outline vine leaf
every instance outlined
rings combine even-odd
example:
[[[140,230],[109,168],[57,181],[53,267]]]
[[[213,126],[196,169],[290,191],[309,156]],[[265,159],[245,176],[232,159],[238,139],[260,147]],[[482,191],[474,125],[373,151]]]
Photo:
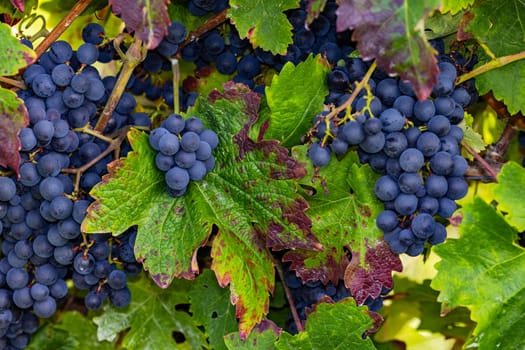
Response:
[[[391,74],[399,74],[402,79],[410,81],[419,99],[424,99],[430,96],[433,87],[437,80],[438,68],[434,50],[425,38],[423,20],[441,4],[439,0],[422,1],[416,0],[401,1],[341,0],[337,12],[337,19],[336,26],[338,31],[349,29],[353,30],[352,38],[358,43],[357,47],[364,60],[376,59],[378,65]]]
[[[451,12],[452,14],[456,14],[474,4],[475,0],[442,0],[441,11],[442,13]]]
[[[394,293],[391,299],[392,301],[390,305],[385,305],[382,314],[386,315],[384,322],[378,332],[374,335],[374,339],[382,343],[394,340],[398,340],[402,341],[413,335],[409,332],[401,331],[415,318],[420,319],[421,323],[416,328],[409,327],[415,331],[419,330],[424,330],[439,334],[441,337],[461,339],[465,343],[475,325],[470,319],[470,311],[464,307],[457,308],[453,310],[445,315],[441,315],[441,305],[437,300],[438,292],[430,288],[430,280],[426,279],[421,283],[416,282],[405,277],[394,276]],[[434,344],[433,348],[438,348]]]
[[[277,1],[255,0],[230,0],[230,9],[227,16],[232,19],[241,37],[247,37],[254,47],[260,47],[265,50],[271,51],[274,54],[285,54],[289,45],[293,43],[292,34],[292,26],[283,12],[287,10],[299,7],[299,0],[285,0]]]
[[[196,257],[197,249],[207,242],[213,223],[220,229],[212,244],[212,267],[221,286],[231,285],[231,300],[236,307],[241,336],[246,336],[268,311],[268,298],[274,287],[273,262],[266,248],[281,249],[321,249],[322,247],[311,231],[311,221],[306,215],[307,203],[296,191],[294,180],[305,175],[304,166],[289,156],[287,150],[279,146],[277,141],[264,141],[257,143],[248,138],[248,132],[258,108],[259,96],[241,85],[226,85],[224,94],[214,91],[210,96],[210,100],[200,99],[194,112],[207,126],[219,133],[219,146],[215,152],[216,167],[202,182],[191,182],[184,197],[172,198],[166,192],[163,173],[157,170],[154,164],[155,152],[149,147],[147,135],[133,129],[129,135],[130,143],[134,150],[126,158],[114,162],[108,167],[109,173],[90,193],[96,200],[90,207],[82,226],[84,232],[113,232],[116,236],[132,225],[138,225],[135,253],[158,285],[166,288],[175,277],[193,278],[198,271]]]
[[[2,140],[2,147],[0,147],[0,166],[12,168],[18,174],[20,163],[21,162],[20,157],[19,150],[21,146],[18,134],[22,128],[28,125],[29,121],[27,110],[22,100],[18,98],[14,92],[1,88],[0,89],[0,140]]]
[[[525,189],[523,186],[525,183],[525,171],[520,165],[514,162],[508,162],[502,169],[498,177],[500,182],[505,185],[497,185],[494,189],[494,197],[498,203],[498,209],[506,213],[507,213],[506,218],[509,224],[517,228],[518,231],[525,231],[525,208],[523,207],[521,199],[525,197]]]
[[[309,161],[308,174],[301,183],[306,186],[314,186],[316,193],[308,199],[310,206],[307,212],[313,221],[312,231],[316,234],[325,250],[319,252],[300,250],[291,251],[286,253],[282,260],[291,262],[291,267],[304,282],[321,280],[325,285],[330,281],[336,285],[344,275],[345,283],[350,289],[358,304],[362,304],[368,296],[378,297],[383,286],[392,288],[391,270],[401,271],[402,267],[399,258],[391,252],[382,238],[383,234],[375,225],[375,219],[382,210],[382,206],[374,193],[374,184],[378,177],[368,165],[361,165],[355,152],[350,152],[342,160],[332,159],[329,165],[320,169],[315,184],[311,181],[314,171]],[[294,154],[298,159],[307,161],[306,154],[306,146],[294,147]],[[346,248],[350,247],[352,258],[349,262]]]
[[[476,39],[482,43],[497,57],[519,53],[525,49],[525,28],[523,24],[523,15],[525,11],[525,2],[513,0],[508,2],[486,1],[481,2],[470,11],[475,15],[467,25],[466,30],[474,35]],[[510,114],[515,114],[520,111],[525,111],[525,60],[520,60],[496,69],[491,70],[476,77],[476,86],[481,96],[491,90],[497,100],[503,100]],[[478,65],[486,63],[488,58],[484,57]]]
[[[474,120],[472,115],[465,111],[465,118],[459,125],[462,129],[464,133],[464,138],[463,142],[469,145],[474,150],[479,153],[486,149],[487,144],[483,139],[482,135],[473,129],[472,125]],[[472,160],[473,156],[468,152],[464,152],[465,158]]]
[[[243,341],[239,336],[238,332],[225,335],[224,340],[228,349],[233,350],[253,350],[264,349],[271,350],[275,349],[274,343],[281,333],[281,329],[273,322],[269,320],[263,320],[257,325],[247,339]]]
[[[235,331],[237,327],[237,322],[235,316],[235,309],[228,300],[228,290],[219,286],[215,277],[211,270],[204,270],[203,273],[196,278],[189,294],[191,303],[190,308],[194,321],[204,326],[212,348],[218,350],[226,350],[224,335]]]
[[[309,315],[306,321],[305,332],[301,332],[293,336],[289,333],[283,332],[278,340],[275,344],[278,350],[289,350],[302,349],[306,350],[323,349],[376,349],[370,338],[363,339],[362,337],[365,332],[372,327],[372,320],[368,314],[368,309],[365,307],[357,307],[354,300],[351,297],[334,304],[322,303],[316,306],[316,310]]]
[[[127,330],[122,340],[122,345],[127,349],[154,350],[184,346],[188,348],[199,348],[206,343],[206,338],[195,322],[189,314],[175,309],[178,304],[189,304],[188,291],[190,284],[186,281],[181,281],[168,289],[160,289],[149,279],[144,276],[137,280],[128,282],[128,286],[131,292],[132,298],[130,305],[125,308],[109,307],[99,316],[93,318],[94,323],[98,326],[97,336],[99,341],[105,340],[113,341],[119,337],[120,332]],[[182,333],[185,338],[185,342],[177,344],[171,334],[175,331]]]
[[[97,327],[92,321],[77,311],[68,311],[57,314],[58,318],[52,323],[48,323],[44,326],[34,335],[32,335],[30,345],[25,349],[30,350],[49,350],[88,349],[111,350],[116,348],[114,342],[100,341],[97,340]]]
[[[306,22],[307,24],[311,24],[316,18],[318,18],[321,13],[324,9],[325,6],[327,2],[327,0],[308,0],[306,5],[306,9],[307,15]]]
[[[463,221],[460,227],[460,239],[449,239],[445,244],[434,247],[435,251],[442,259],[436,266],[438,272],[431,285],[435,289],[440,291],[438,300],[444,303],[443,307],[449,309],[459,306],[468,306],[472,311],[472,319],[478,323],[470,342],[482,348],[500,348],[516,349],[525,347],[525,339],[515,332],[516,327],[525,321],[522,311],[525,306],[525,276],[522,272],[525,265],[525,250],[514,243],[517,237],[517,232],[500,212],[477,196],[473,201],[463,206]],[[525,186],[523,173],[517,178],[511,178],[507,175],[517,166],[512,164],[504,166],[505,176],[499,178],[496,187],[502,188],[518,184]],[[468,280],[468,289],[464,286]]]
[[[266,90],[267,103],[271,110],[270,123],[265,135],[267,139],[278,139],[285,148],[300,144],[300,139],[312,125],[315,115],[322,110],[325,97],[328,93],[328,88],[326,82],[326,77],[331,68],[327,61],[320,55],[314,56],[310,55],[306,60],[295,66],[290,62],[286,63],[280,73],[273,77],[271,85]]]
[[[8,76],[17,74],[19,70],[33,63],[36,58],[35,52],[22,43],[11,34],[11,30],[9,26],[3,23],[0,23],[0,36],[3,40],[0,40],[0,62],[2,62],[0,69],[0,76]]]
[[[167,28],[171,22],[168,13],[167,6],[168,0],[140,0],[136,1],[116,0],[109,0],[113,12],[121,17],[127,28],[131,32],[135,32],[135,36],[146,43],[147,49],[151,50],[157,47],[167,33]]]

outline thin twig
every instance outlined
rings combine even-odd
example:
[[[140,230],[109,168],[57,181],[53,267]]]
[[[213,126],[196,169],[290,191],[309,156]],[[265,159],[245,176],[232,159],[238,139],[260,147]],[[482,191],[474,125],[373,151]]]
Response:
[[[65,168],[60,171],[67,174],[75,174],[75,187],[74,189],[75,193],[78,193],[80,188],[80,179],[82,175],[86,171],[113,151],[119,148],[121,144],[125,139],[130,128],[129,126],[123,128],[118,132],[118,136],[109,143],[108,147],[104,150],[97,156],[90,161],[79,168],[72,169],[70,168]]]
[[[27,88],[23,81],[21,81],[14,79],[0,76],[0,84],[4,84],[12,86],[22,90],[28,89]]]
[[[69,12],[57,25],[49,34],[38,46],[35,51],[38,58],[54,43],[82,12],[88,7],[92,0],[79,0],[73,7]]]
[[[299,316],[296,309],[292,294],[285,282],[284,272],[281,265],[279,261],[278,262],[273,256],[272,259],[275,267],[282,282],[286,297],[288,301],[291,311],[294,322],[298,331],[301,332],[305,330],[302,324]]]
[[[493,177],[494,181],[497,181],[497,173],[495,169],[482,157],[469,145],[466,142],[462,141],[461,144],[475,159],[475,160],[479,162],[488,173]]]
[[[501,57],[495,58],[488,62],[467,73],[460,75],[455,83],[458,85],[481,74],[485,73],[491,70],[502,67],[508,64],[525,58],[525,51],[523,51],[518,53]]]

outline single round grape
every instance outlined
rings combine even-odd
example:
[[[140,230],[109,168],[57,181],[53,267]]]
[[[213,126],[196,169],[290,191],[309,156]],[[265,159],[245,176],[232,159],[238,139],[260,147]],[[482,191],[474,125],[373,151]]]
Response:
[[[417,141],[417,149],[419,149],[425,157],[430,157],[439,151],[441,146],[441,141],[437,135],[431,132],[425,132],[420,135]]]
[[[437,214],[439,207],[439,201],[434,197],[427,195],[424,196],[420,198],[419,197],[418,205],[418,209],[419,213],[426,213],[432,215],[433,215]]]
[[[407,216],[412,214],[416,211],[418,204],[418,198],[413,194],[408,194],[402,193],[397,196],[394,202],[394,206],[397,212],[401,215]]]
[[[317,142],[313,143],[312,143],[308,149],[307,155],[311,160],[314,167],[320,167],[325,166],[330,162],[331,156],[330,151],[327,147],[323,147]]]
[[[56,302],[54,298],[50,296],[48,296],[48,297],[41,301],[35,301],[33,305],[33,309],[35,314],[36,315],[40,318],[48,318],[54,315],[57,307]]]
[[[126,287],[127,283],[127,278],[125,273],[121,270],[112,270],[108,277],[108,284],[112,289],[116,290],[121,289]]]
[[[194,165],[190,168],[188,169],[188,173],[191,180],[195,181],[199,181],[203,179],[207,173],[205,164],[201,161],[196,161]]]
[[[387,201],[394,200],[398,196],[399,192],[399,187],[397,181],[389,175],[386,175],[379,178],[376,182],[374,188],[375,193],[378,198],[383,201]]]
[[[380,113],[380,119],[383,125],[382,130],[386,132],[391,132],[398,131],[402,130],[405,124],[405,117],[397,110],[393,108],[389,108]]]
[[[439,137],[447,135],[450,129],[451,125],[451,124],[448,118],[442,115],[435,115],[435,116],[431,118],[428,122],[427,127],[428,125],[428,131],[435,133]]]
[[[399,222],[397,214],[393,211],[389,210],[384,210],[378,215],[376,219],[376,223],[377,227],[386,232],[394,230],[397,226]]]
[[[158,147],[160,152],[165,155],[168,156],[172,156],[176,154],[179,150],[180,149],[180,145],[178,137],[176,135],[169,133],[167,133],[160,137],[160,138],[158,142]]]
[[[349,121],[340,127],[339,135],[348,145],[356,145],[364,141],[366,135],[361,124],[356,121]]]
[[[414,114],[417,120],[421,121],[422,122],[427,122],[434,116],[436,111],[435,108],[433,101],[426,99],[428,100],[417,101],[414,105]]]
[[[435,245],[444,242],[447,236],[447,232],[445,227],[440,223],[436,221],[435,226],[434,233],[428,238],[428,242],[432,245]]]
[[[411,194],[415,194],[423,185],[421,177],[418,173],[412,172],[404,172],[399,176],[398,180],[399,188],[401,192]]]
[[[450,177],[447,179],[448,185],[448,189],[446,195],[449,198],[453,200],[458,200],[462,198],[467,194],[468,190],[468,184],[463,177]]]
[[[399,132],[391,132],[386,135],[385,139],[385,143],[383,151],[389,157],[394,158],[398,158],[401,154],[408,146],[408,142],[406,137],[403,133]]]
[[[190,131],[183,133],[180,144],[183,150],[187,152],[193,152],[197,151],[200,145],[200,138],[198,134],[194,132]]]
[[[434,233],[435,227],[435,223],[434,218],[429,214],[425,213],[421,213],[416,215],[412,221],[411,226],[413,232],[415,236],[421,239],[427,239]]]
[[[187,170],[176,166],[171,169],[166,173],[165,178],[166,183],[169,188],[176,190],[181,190],[185,188],[189,184],[190,178]]]

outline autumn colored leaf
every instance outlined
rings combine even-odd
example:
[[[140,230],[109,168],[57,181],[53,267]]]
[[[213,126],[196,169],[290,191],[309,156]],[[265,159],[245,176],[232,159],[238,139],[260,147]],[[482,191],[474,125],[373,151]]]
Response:
[[[376,59],[378,66],[384,68],[389,74],[398,74],[402,79],[410,81],[419,99],[425,99],[430,96],[433,87],[437,80],[438,69],[435,51],[425,38],[424,29],[424,19],[441,4],[439,0],[424,1],[416,0],[401,1],[367,0],[340,0],[337,12],[337,31],[343,31],[349,29],[353,30],[352,38],[357,42],[357,47],[364,60]]]
[[[0,166],[12,168],[18,175],[21,160],[20,157],[19,150],[21,146],[18,134],[22,128],[28,125],[29,121],[27,110],[22,100],[18,98],[14,92],[1,88],[0,89],[0,140],[2,140],[2,147],[0,147]]]

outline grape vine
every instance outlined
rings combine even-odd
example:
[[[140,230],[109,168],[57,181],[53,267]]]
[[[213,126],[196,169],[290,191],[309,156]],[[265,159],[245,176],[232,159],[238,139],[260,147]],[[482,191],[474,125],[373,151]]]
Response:
[[[522,348],[525,344],[513,326],[523,322],[525,280],[523,276],[524,188],[525,33],[520,22],[525,4],[502,4],[496,0],[430,1],[421,4],[357,0],[265,0],[101,1],[81,0],[77,2],[13,1],[0,5],[0,222],[0,349],[90,348],[111,349],[185,348],[238,349],[354,348],[375,349],[400,345],[416,349],[418,341],[439,348]]]

